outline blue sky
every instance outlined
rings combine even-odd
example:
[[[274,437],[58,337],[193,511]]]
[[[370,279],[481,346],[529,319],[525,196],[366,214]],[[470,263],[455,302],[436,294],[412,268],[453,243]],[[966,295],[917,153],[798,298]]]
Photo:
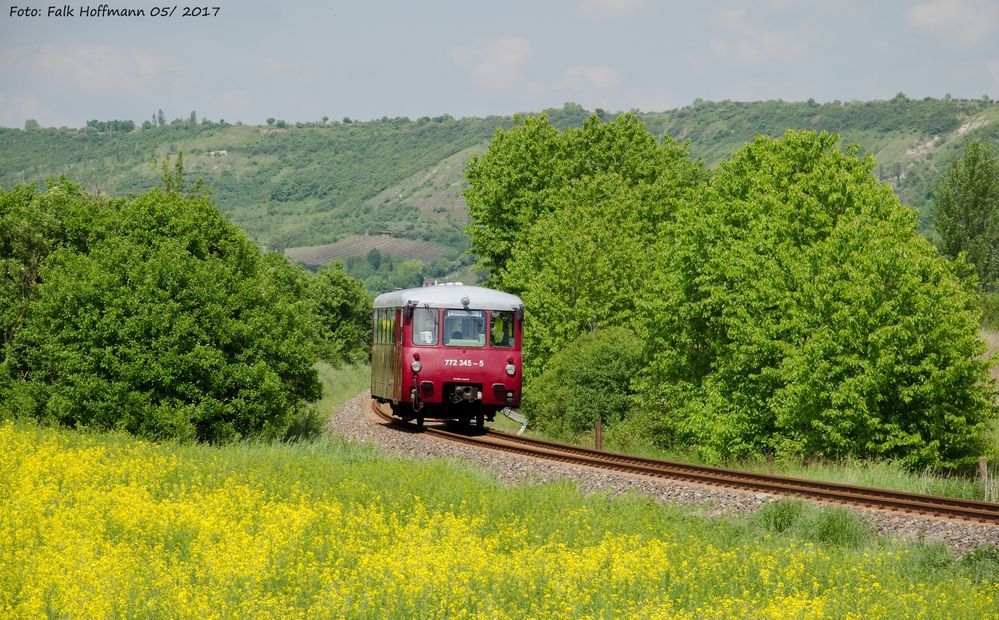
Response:
[[[0,126],[21,127],[31,117],[45,126],[81,126],[88,118],[146,120],[162,108],[169,119],[188,116],[192,110],[209,119],[257,124],[272,116],[290,121],[407,116],[477,116],[539,110],[573,100],[587,108],[665,110],[689,105],[693,100],[885,100],[902,91],[910,97],[999,97],[999,0],[792,1],[787,0],[676,2],[629,0],[354,2],[291,2],[212,0],[207,5],[221,7],[218,16],[193,18],[171,17],[79,17],[80,7],[100,4],[70,0],[75,18],[45,17],[49,4],[8,1],[0,20]],[[109,1],[110,8],[152,9],[153,3]],[[9,16],[13,6],[41,9],[41,17]]]

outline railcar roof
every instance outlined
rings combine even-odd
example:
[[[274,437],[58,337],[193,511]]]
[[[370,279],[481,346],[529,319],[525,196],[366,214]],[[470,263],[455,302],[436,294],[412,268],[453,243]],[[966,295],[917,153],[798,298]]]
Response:
[[[514,295],[483,287],[460,285],[439,285],[406,289],[389,292],[377,296],[374,301],[374,308],[386,308],[404,306],[411,300],[421,307],[425,305],[438,308],[463,308],[462,297],[467,296],[469,300],[468,307],[472,309],[513,310],[523,305],[522,299]]]

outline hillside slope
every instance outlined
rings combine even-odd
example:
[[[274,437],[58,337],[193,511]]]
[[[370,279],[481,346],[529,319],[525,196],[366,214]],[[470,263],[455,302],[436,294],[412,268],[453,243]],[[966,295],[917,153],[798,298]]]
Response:
[[[64,174],[93,191],[112,193],[139,192],[159,183],[158,164],[165,156],[182,152],[189,179],[198,178],[214,189],[219,206],[261,245],[274,249],[332,244],[348,236],[381,234],[444,244],[461,252],[468,244],[462,231],[468,219],[462,195],[464,163],[470,156],[485,149],[494,131],[511,125],[511,117],[453,119],[447,116],[414,120],[401,118],[349,123],[305,123],[252,126],[178,120],[164,126],[113,134],[90,129],[0,130],[0,186],[8,187]],[[978,100],[910,100],[901,95],[887,102],[698,102],[675,111],[639,113],[651,132],[688,142],[691,154],[712,167],[758,133],[779,135],[789,128],[807,128],[841,133],[844,144],[855,144],[878,160],[877,175],[894,186],[901,197],[927,220],[932,185],[943,166],[972,138],[999,145],[999,104]],[[589,113],[574,103],[545,111],[558,127],[578,126]],[[598,109],[597,114],[607,119],[614,117]]]

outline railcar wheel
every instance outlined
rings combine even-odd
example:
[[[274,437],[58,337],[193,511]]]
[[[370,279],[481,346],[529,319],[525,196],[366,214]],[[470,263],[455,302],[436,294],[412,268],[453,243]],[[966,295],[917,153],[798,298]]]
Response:
[[[485,420],[485,416],[482,412],[476,415],[476,425],[479,430],[484,429]]]
[[[417,427],[422,430],[425,426],[424,425],[424,417],[419,415],[416,419],[417,423]]]

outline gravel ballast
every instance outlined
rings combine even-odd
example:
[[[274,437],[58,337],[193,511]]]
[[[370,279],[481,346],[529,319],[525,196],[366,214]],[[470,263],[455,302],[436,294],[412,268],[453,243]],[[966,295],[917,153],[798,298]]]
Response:
[[[508,483],[540,483],[558,480],[571,480],[584,492],[602,492],[615,495],[627,492],[641,494],[660,502],[687,506],[704,515],[735,515],[753,512],[764,504],[779,499],[777,495],[652,478],[631,474],[602,471],[585,467],[472,447],[418,433],[409,433],[388,427],[371,413],[368,392],[348,402],[330,417],[329,426],[332,433],[353,441],[372,443],[389,452],[416,458],[449,458],[469,462],[495,474],[501,480]],[[999,526],[904,514],[877,509],[855,508],[883,536],[908,540],[941,541],[958,555],[982,545],[999,546]]]

